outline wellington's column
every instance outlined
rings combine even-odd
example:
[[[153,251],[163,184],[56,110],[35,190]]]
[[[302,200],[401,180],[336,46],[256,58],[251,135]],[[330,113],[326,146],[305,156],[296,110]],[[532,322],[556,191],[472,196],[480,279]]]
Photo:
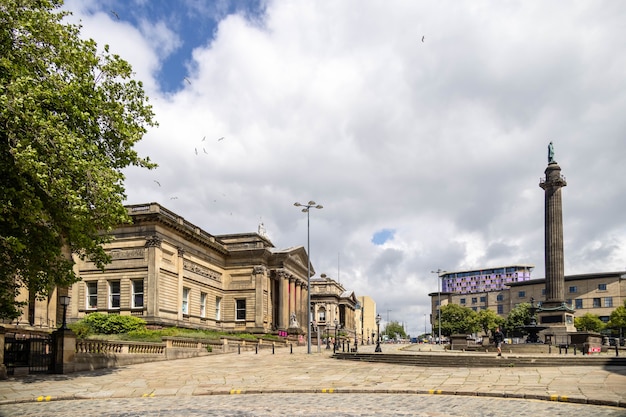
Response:
[[[546,303],[559,305],[565,301],[564,292],[564,261],[563,238],[563,222],[561,188],[567,185],[565,180],[561,173],[561,169],[557,162],[553,160],[553,151],[549,151],[549,164],[545,171],[545,178],[540,183],[540,187],[545,190],[545,218],[544,222],[545,234],[545,255]]]
[[[549,329],[546,335],[551,334],[555,337],[575,330],[574,323],[573,308],[565,303],[565,288],[563,237],[563,216],[562,209],[561,188],[568,185],[561,173],[561,168],[554,159],[554,149],[551,141],[548,150],[548,166],[545,171],[545,178],[541,180],[539,185],[545,192],[545,222],[544,226],[545,236],[545,300],[537,310],[538,318],[541,325],[547,325]]]

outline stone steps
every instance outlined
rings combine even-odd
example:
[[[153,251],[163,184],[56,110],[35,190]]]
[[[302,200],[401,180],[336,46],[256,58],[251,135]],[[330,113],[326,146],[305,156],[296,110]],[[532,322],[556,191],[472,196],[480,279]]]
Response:
[[[416,355],[406,354],[362,353],[336,353],[331,356],[335,359],[395,364],[426,367],[517,367],[523,367],[527,366],[538,367],[579,366],[626,366],[626,357],[570,355],[566,356],[519,356],[508,354],[498,357],[494,354],[483,354],[479,355],[463,354],[456,355],[452,354],[420,354]]]

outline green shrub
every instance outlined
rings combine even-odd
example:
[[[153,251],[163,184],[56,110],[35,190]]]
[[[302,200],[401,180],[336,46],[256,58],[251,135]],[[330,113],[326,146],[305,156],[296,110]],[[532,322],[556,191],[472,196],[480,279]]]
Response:
[[[84,339],[93,334],[93,331],[91,327],[86,323],[82,320],[79,321],[74,323],[69,324],[68,326],[76,335],[78,339]]]
[[[102,334],[116,334],[127,333],[133,331],[145,329],[146,323],[143,319],[133,316],[111,315],[96,312],[86,316],[82,321],[90,327],[93,333]]]

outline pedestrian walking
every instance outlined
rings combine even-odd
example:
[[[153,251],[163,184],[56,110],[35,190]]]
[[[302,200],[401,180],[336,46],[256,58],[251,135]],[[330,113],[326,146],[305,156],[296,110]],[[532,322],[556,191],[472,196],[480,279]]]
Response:
[[[497,356],[501,357],[501,350],[502,344],[504,341],[504,335],[501,330],[499,326],[498,326],[494,332],[493,335],[494,342],[498,351],[498,355]]]

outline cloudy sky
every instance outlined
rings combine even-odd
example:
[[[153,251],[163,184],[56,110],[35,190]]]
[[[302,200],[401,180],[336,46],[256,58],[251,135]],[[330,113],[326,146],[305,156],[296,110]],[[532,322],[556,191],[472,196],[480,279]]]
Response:
[[[544,192],[538,185],[546,167],[548,142],[553,141],[557,160],[568,183],[563,192],[566,274],[626,270],[626,38],[623,30],[626,19],[626,3],[619,1],[409,1],[369,0],[269,1],[69,0],[65,6],[83,26],[83,35],[105,44],[132,64],[137,78],[143,81],[160,125],[148,133],[137,149],[160,165],[155,171],[126,170],[128,204],[158,202],[214,235],[255,231],[262,221],[275,247],[307,246],[307,216],[292,204],[312,200],[325,207],[310,212],[310,255],[317,274],[325,273],[359,294],[374,297],[381,317],[405,323],[409,334],[424,332],[424,315],[430,314],[428,293],[437,291],[436,269],[451,271],[521,263],[535,265],[534,278],[544,278],[543,238]]]

